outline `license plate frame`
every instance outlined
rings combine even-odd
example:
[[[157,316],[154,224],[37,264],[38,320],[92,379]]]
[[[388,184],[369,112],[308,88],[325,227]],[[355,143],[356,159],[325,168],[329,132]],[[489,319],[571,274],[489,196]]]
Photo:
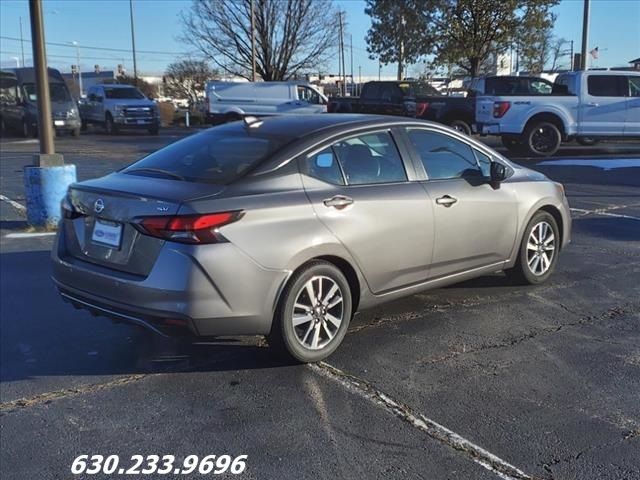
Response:
[[[91,239],[92,243],[113,249],[120,250],[122,240],[123,224],[102,219],[96,219],[94,223]]]

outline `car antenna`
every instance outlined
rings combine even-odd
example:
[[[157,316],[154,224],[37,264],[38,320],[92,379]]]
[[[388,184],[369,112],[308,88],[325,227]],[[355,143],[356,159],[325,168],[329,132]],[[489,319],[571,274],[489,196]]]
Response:
[[[261,126],[263,122],[263,121],[258,118],[254,116],[245,116],[244,118],[243,116],[243,121],[246,127],[253,128],[257,128]]]

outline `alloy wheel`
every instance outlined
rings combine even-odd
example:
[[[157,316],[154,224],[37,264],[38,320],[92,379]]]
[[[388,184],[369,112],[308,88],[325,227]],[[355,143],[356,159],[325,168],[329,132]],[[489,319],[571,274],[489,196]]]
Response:
[[[555,237],[553,229],[549,223],[545,221],[541,221],[532,228],[528,239],[527,248],[527,262],[529,270],[536,276],[542,276],[548,271],[552,263],[555,252]]]
[[[297,294],[291,318],[296,338],[303,347],[312,350],[320,350],[329,344],[337,334],[344,317],[344,309],[343,294],[338,284],[331,277],[316,275],[307,281]]]
[[[550,126],[544,125],[540,125],[533,133],[531,139],[531,145],[535,151],[544,154],[553,151],[557,142],[556,133]]]

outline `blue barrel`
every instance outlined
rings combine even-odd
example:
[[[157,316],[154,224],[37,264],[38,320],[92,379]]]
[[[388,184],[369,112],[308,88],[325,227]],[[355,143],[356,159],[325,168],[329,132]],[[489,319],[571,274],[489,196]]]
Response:
[[[59,166],[43,167],[30,166],[24,167],[24,180],[28,223],[35,227],[55,229],[60,219],[61,211],[60,207],[61,201],[66,194],[70,184],[76,182],[76,166],[72,164]]]

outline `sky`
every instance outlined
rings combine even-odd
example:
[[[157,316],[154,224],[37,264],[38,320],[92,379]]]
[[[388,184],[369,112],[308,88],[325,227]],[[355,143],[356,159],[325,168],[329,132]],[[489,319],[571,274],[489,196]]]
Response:
[[[76,63],[76,49],[70,42],[78,42],[83,71],[92,70],[96,63],[104,70],[113,69],[120,63],[132,74],[130,17],[128,0],[44,0],[45,41],[62,45],[48,44],[47,51],[50,66],[65,72],[70,71],[70,66]],[[189,8],[192,0],[133,0],[138,71],[147,75],[160,75],[168,64],[193,52],[192,48],[181,41],[182,29],[179,13]],[[592,0],[589,49],[599,47],[599,59],[594,61],[593,66],[626,66],[629,60],[640,57],[640,0]],[[346,12],[347,27],[345,41],[348,46],[353,38],[353,61],[356,78],[359,66],[363,75],[378,75],[378,61],[369,59],[366,49],[366,33],[370,26],[370,19],[364,12],[365,4],[364,0],[334,0],[335,6]],[[580,51],[583,0],[563,0],[554,10],[557,16],[554,35],[574,41],[574,51]],[[22,17],[23,39],[30,40],[29,16],[27,0],[0,0],[0,36],[20,38],[20,17]],[[4,67],[15,66],[22,58],[20,42],[0,37],[0,66]],[[326,72],[338,73],[337,50],[333,61],[324,67]],[[31,65],[31,44],[24,41],[24,53],[26,64]],[[394,75],[397,67],[393,64],[382,67],[382,75]],[[423,66],[409,67],[409,75],[418,75]],[[350,71],[350,56],[347,50],[346,58],[347,70]],[[97,47],[124,51],[99,50],[88,47]]]

